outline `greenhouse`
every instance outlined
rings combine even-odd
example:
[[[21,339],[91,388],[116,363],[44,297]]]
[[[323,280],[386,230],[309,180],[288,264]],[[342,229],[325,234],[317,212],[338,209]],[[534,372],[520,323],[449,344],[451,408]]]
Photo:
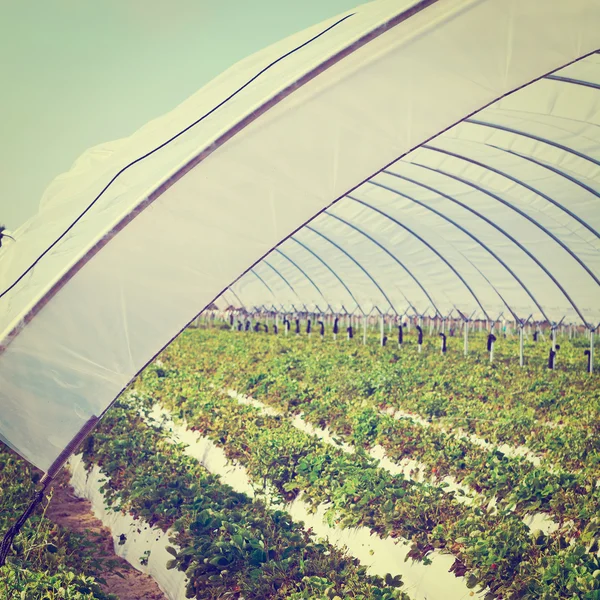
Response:
[[[135,598],[456,600],[467,598],[600,600],[600,390],[596,349],[600,319],[600,4],[595,0],[377,0],[292,36],[238,63],[173,110],[128,138],[91,148],[47,188],[36,215],[0,242],[0,526],[0,596],[8,598],[131,599]],[[90,515],[111,532],[100,560],[88,532],[70,530],[66,514],[53,507],[61,497],[88,501]],[[149,575],[135,595],[110,586],[115,572],[129,568]],[[128,561],[116,567],[111,552]]]

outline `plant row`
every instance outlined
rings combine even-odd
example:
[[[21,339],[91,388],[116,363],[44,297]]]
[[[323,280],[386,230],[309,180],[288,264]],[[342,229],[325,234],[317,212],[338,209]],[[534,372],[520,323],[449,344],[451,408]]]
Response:
[[[568,331],[557,333],[556,343],[558,345],[554,368],[558,371],[585,372],[588,367],[588,357],[585,352],[590,349],[590,341],[588,332],[570,336]],[[529,335],[526,329],[524,337],[524,363],[537,370],[547,369],[552,341],[550,331],[539,332],[536,340],[532,330]],[[493,333],[496,339],[494,343],[493,361],[516,367],[519,363],[520,347],[518,330],[504,332],[496,327]],[[490,353],[488,344],[490,331],[470,327],[468,335],[468,359],[490,362]],[[292,321],[288,337],[331,340],[333,331],[331,323],[325,323],[324,336],[320,336],[320,326],[317,319],[311,317],[311,333],[307,334],[307,318],[300,319],[300,335],[295,335],[295,318]],[[445,356],[452,358],[464,358],[464,332],[462,327],[450,329],[447,325],[443,331],[446,337]],[[423,330],[421,353],[439,355],[442,347],[441,329],[424,325]],[[403,327],[402,344],[403,348],[417,351],[419,334],[413,323],[410,327]],[[390,327],[388,323],[383,327],[387,347],[398,347],[398,325],[394,324]],[[370,324],[367,330],[366,344],[377,347],[381,342],[381,333],[379,325]],[[359,319],[353,323],[353,335],[352,344],[360,346],[363,342],[363,326]],[[275,322],[272,318],[267,322],[263,317],[258,319],[258,332],[273,335]],[[347,324],[343,318],[338,324],[337,342],[347,340]],[[229,325],[215,319],[211,325],[230,329]],[[278,331],[278,336],[285,337],[284,328],[280,319]],[[256,319],[247,332],[251,334],[255,332]],[[595,371],[598,366],[598,358],[595,357]],[[244,326],[241,333],[246,333]]]
[[[537,467],[523,457],[510,457],[495,449],[482,448],[463,437],[447,433],[437,426],[424,427],[408,419],[396,419],[384,413],[372,397],[344,397],[336,391],[336,378],[319,386],[319,371],[312,367],[309,379],[304,373],[299,380],[300,361],[309,362],[305,355],[300,355],[297,346],[292,349],[279,348],[279,353],[268,352],[264,340],[252,338],[252,346],[265,352],[254,352],[245,363],[240,355],[239,338],[222,331],[217,337],[235,338],[235,344],[228,348],[214,347],[215,335],[202,332],[199,343],[190,335],[184,336],[164,355],[180,373],[198,368],[218,386],[231,386],[267,403],[290,417],[300,413],[307,422],[320,427],[328,427],[345,441],[367,447],[381,445],[392,460],[413,459],[427,466],[433,478],[454,477],[459,483],[469,486],[487,501],[494,499],[502,505],[510,507],[523,516],[534,511],[547,512],[559,525],[572,520],[575,531],[583,529],[591,517],[600,512],[600,490],[596,485],[595,477],[588,471],[570,473],[562,469],[548,469],[548,465]],[[221,363],[227,367],[213,368],[217,352],[226,359]]]
[[[282,510],[270,510],[261,501],[254,501],[220,482],[218,477],[210,474],[195,460],[186,455],[181,444],[176,444],[158,424],[148,424],[149,413],[139,415],[140,404],[131,396],[112,407],[97,430],[88,438],[83,451],[83,460],[87,466],[98,465],[106,479],[103,490],[107,504],[117,511],[124,511],[164,531],[171,530],[173,547],[168,548],[173,557],[166,567],[182,570],[189,579],[186,596],[191,598],[300,599],[336,598],[391,600],[395,598],[407,600],[406,596],[396,588],[402,581],[388,577],[388,585],[380,578],[368,576],[358,562],[323,541],[316,540]]]
[[[591,521],[579,537],[568,539],[561,534],[546,536],[537,531],[533,535],[513,511],[500,507],[490,512],[482,506],[467,507],[456,500],[452,493],[445,493],[443,486],[411,481],[379,468],[377,462],[362,450],[350,455],[294,428],[288,420],[277,416],[266,416],[253,406],[243,406],[217,390],[209,388],[202,372],[194,373],[192,369],[181,371],[173,366],[167,356],[162,356],[164,364],[147,370],[135,386],[149,404],[159,402],[185,418],[188,425],[221,446],[229,458],[240,462],[257,484],[271,485],[286,501],[300,495],[315,508],[322,503],[330,506],[329,514],[341,527],[366,526],[379,535],[408,539],[412,542],[411,557],[422,560],[434,548],[453,554],[456,558],[453,569],[457,575],[467,575],[469,587],[482,586],[489,597],[534,598],[572,598],[575,591],[583,598],[593,598],[600,585],[595,573],[600,567],[597,555],[593,553],[599,522]]]
[[[595,378],[584,373],[556,372],[528,368],[522,369],[457,357],[453,359],[433,354],[423,356],[413,350],[381,348],[373,345],[365,347],[345,342],[323,342],[314,338],[239,334],[220,330],[187,331],[177,342],[177,351],[190,360],[201,361],[205,372],[218,375],[233,386],[245,378],[249,390],[257,390],[258,384],[268,385],[270,395],[281,393],[300,403],[311,403],[315,398],[343,405],[365,401],[373,406],[394,408],[415,413],[443,427],[475,434],[495,444],[526,445],[550,468],[560,465],[563,470],[574,472],[582,471],[591,478],[600,479],[600,389]]]
[[[107,564],[99,562],[93,558],[92,542],[80,535],[72,533],[52,523],[45,515],[48,498],[41,507],[31,516],[15,539],[5,566],[0,569],[0,597],[7,600],[109,600],[115,597],[103,592],[100,586],[103,581],[100,575]],[[40,474],[0,442],[0,530],[2,536],[33,499]]]

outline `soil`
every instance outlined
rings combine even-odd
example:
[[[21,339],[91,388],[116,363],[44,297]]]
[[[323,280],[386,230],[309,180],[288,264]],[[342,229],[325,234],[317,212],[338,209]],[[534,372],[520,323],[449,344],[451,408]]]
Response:
[[[125,560],[115,555],[111,533],[93,514],[90,502],[76,496],[74,490],[68,483],[66,474],[64,470],[53,485],[53,496],[46,512],[46,517],[58,525],[62,526],[71,531],[83,534],[94,543],[96,549],[95,558],[104,561],[110,561],[111,569],[102,575],[107,584],[102,586],[104,591],[115,595],[121,600],[166,600],[166,597],[151,577],[136,570]]]

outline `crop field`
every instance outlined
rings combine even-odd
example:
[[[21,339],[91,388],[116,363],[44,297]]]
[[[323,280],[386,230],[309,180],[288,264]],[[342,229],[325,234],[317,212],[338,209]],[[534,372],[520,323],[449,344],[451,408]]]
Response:
[[[471,333],[468,357],[463,356],[462,337],[448,338],[448,352],[441,354],[438,334],[426,335],[419,353],[414,334],[406,334],[402,349],[394,341],[381,348],[376,331],[370,331],[367,345],[341,337],[236,331],[220,324],[187,329],[142,374],[111,409],[80,450],[81,464],[101,474],[100,487],[106,506],[168,534],[166,571],[184,573],[183,598],[395,599],[495,598],[592,600],[600,598],[600,420],[600,390],[595,377],[586,373],[583,354],[589,340],[559,336],[560,349],[555,371],[547,368],[548,341],[525,342],[526,364],[520,368],[518,337],[499,335],[492,364],[486,349],[487,334]],[[78,540],[56,529],[40,514],[23,534],[3,585],[17,587],[11,578],[21,577],[20,590],[49,588],[48,577],[74,592],[68,598],[106,598],[92,577],[69,574],[69,570],[99,577],[98,565],[71,550]],[[28,492],[31,474],[22,461],[6,450],[0,455],[3,507]],[[237,470],[235,476],[188,449],[195,438]],[[373,541],[367,549],[355,543],[360,530]],[[139,560],[143,568],[154,551],[151,547]]]
[[[13,555],[8,563],[0,569],[0,597],[9,600],[33,600],[66,598],[70,600],[117,600],[114,596],[101,591],[102,572],[111,564],[99,564],[94,558],[91,546],[84,538],[56,525],[46,517],[45,507],[25,524],[21,534],[15,539]],[[0,528],[4,531],[11,525],[15,515],[26,508],[40,476],[26,462],[0,443]]]

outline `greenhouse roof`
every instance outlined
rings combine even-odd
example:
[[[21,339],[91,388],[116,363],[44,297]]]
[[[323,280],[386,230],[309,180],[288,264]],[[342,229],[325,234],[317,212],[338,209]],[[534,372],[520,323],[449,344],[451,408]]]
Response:
[[[593,329],[600,319],[600,4],[594,0],[427,0],[419,2],[377,1],[291,37],[239,63],[164,117],[151,122],[131,137],[91,149],[48,187],[37,215],[17,231],[0,253],[0,438],[45,471],[92,416],[100,416],[137,373],[203,308],[222,295],[228,304],[318,307],[322,309],[447,315],[452,310],[491,319],[501,312],[516,319],[580,322]]]

